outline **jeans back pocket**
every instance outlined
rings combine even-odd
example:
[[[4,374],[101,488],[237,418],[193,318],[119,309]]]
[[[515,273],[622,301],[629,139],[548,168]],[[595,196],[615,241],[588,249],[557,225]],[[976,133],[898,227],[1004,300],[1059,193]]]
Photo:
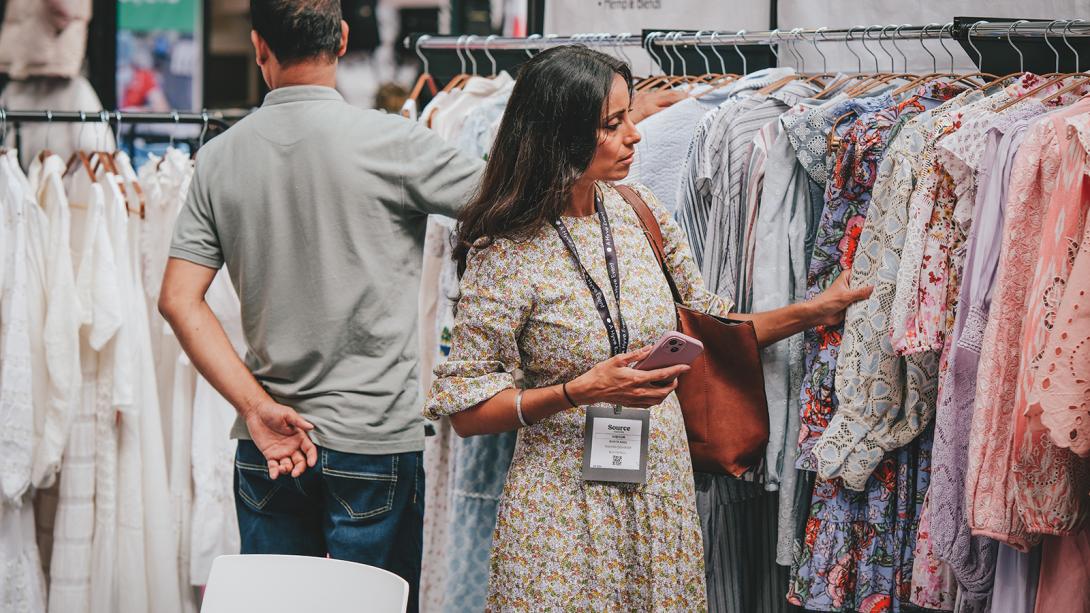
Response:
[[[374,519],[393,510],[400,460],[399,455],[370,455],[346,453],[322,448],[322,474],[330,495],[341,505],[350,520]]]
[[[252,442],[240,439],[236,453],[235,467],[237,472],[237,489],[239,497],[249,506],[257,511],[263,511],[282,486],[282,482],[273,481],[269,476],[267,464],[263,455]]]

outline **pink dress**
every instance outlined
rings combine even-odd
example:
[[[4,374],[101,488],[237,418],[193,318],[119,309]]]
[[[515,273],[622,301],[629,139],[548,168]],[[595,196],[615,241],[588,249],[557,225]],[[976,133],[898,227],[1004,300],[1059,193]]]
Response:
[[[1087,493],[1090,489],[1087,461],[1067,449],[1054,445],[1041,419],[1042,409],[1040,403],[1031,403],[1029,398],[1036,385],[1044,383],[1038,377],[1039,367],[1048,372],[1049,361],[1045,359],[1046,343],[1052,335],[1062,337],[1066,332],[1066,322],[1057,321],[1057,311],[1067,292],[1067,285],[1086,226],[1087,211],[1090,207],[1090,179],[1086,174],[1088,155],[1084,140],[1090,141],[1090,116],[1084,111],[1079,115],[1067,113],[1050,117],[1062,151],[1060,173],[1047,207],[1033,281],[1026,298],[1027,310],[1024,322],[1014,409],[1014,443],[1016,447],[1013,475],[1018,511],[1029,530],[1043,534],[1066,535],[1076,531],[1086,518],[1088,509]],[[1086,280],[1080,279],[1077,284],[1085,286]]]
[[[1037,382],[1029,396],[1030,404],[1040,406],[1042,423],[1049,431],[1052,443],[1060,447],[1068,448],[1083,458],[1090,456],[1090,220],[1086,225],[1064,295],[1056,312],[1057,329],[1049,335]]]
[[[969,462],[966,480],[966,514],[973,533],[999,540],[1024,551],[1038,539],[1027,531],[1015,508],[1015,495],[1012,475],[1014,390],[1017,382],[1019,353],[1029,280],[1032,276],[1040,242],[1045,197],[1054,189],[1060,165],[1060,151],[1054,122],[1049,117],[1031,126],[1015,160],[1010,179],[1002,248],[991,308],[981,347],[974,415],[969,445]],[[1072,107],[1089,108],[1086,103],[1078,103]]]

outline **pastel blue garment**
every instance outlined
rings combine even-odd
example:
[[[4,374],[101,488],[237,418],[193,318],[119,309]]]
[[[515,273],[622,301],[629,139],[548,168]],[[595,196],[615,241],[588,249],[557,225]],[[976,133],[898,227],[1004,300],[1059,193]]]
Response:
[[[1034,613],[1036,604],[1042,551],[1040,546],[1035,547],[1028,552],[1024,553],[1004,544],[1000,544],[997,559],[994,587],[992,596],[990,613]]]
[[[447,535],[444,610],[453,613],[484,610],[487,598],[490,552],[500,499],[515,447],[516,432],[451,439],[450,475],[448,497],[449,518]],[[496,127],[505,109],[512,87],[506,87],[482,101],[467,114],[457,139],[458,148],[472,157],[485,158],[490,150]],[[452,270],[442,277],[447,281],[441,289],[443,300],[458,295],[457,274]],[[448,313],[444,328],[449,330],[453,323],[452,313]],[[439,332],[440,343],[450,335]],[[446,262],[446,266],[453,270],[454,262]]]
[[[677,193],[690,140],[705,114],[718,106],[729,97],[731,89],[727,87],[716,89],[706,93],[707,86],[698,86],[687,98],[641,121],[637,126],[642,139],[636,146],[635,157],[628,176],[623,183],[642,183],[658,196],[663,206],[672,214],[677,206]]]

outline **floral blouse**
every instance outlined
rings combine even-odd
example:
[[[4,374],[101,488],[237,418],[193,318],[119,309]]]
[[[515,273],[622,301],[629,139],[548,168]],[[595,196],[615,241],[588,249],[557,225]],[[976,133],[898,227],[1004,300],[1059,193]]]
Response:
[[[661,405],[651,408],[647,477],[644,485],[585,482],[581,478],[585,417],[584,407],[565,410],[519,431],[514,455],[501,500],[492,550],[487,610],[700,610],[706,607],[703,549],[685,428],[676,396],[672,394]],[[515,385],[514,371],[522,370],[527,387],[549,386],[573,379],[611,355],[607,334],[583,278],[554,228],[543,227],[524,239],[500,239],[472,250],[462,279],[449,360],[436,367],[436,378],[423,410],[430,419],[468,409]],[[650,344],[677,325],[673,297],[634,212],[612,187],[600,185],[616,243],[621,279],[621,308],[630,333],[631,350]],[[694,309],[726,316],[731,305],[705,290],[681,230],[649,191],[638,188],[662,227],[668,267],[685,302]],[[609,288],[598,217],[564,217],[584,265],[601,288]],[[617,318],[615,301],[608,299],[612,317]]]
[[[888,320],[908,224],[908,207],[920,158],[931,140],[935,122],[964,103],[966,96],[959,96],[909,121],[902,129],[883,162],[884,167],[874,191],[874,203],[861,233],[851,283],[856,286],[874,285],[871,297],[848,308],[843,343],[835,374],[840,405],[814,450],[820,477],[827,479],[841,477],[848,488],[860,490],[886,453],[903,446],[920,434],[929,422],[934,409],[937,356],[930,352],[902,359],[893,352],[889,337]]]

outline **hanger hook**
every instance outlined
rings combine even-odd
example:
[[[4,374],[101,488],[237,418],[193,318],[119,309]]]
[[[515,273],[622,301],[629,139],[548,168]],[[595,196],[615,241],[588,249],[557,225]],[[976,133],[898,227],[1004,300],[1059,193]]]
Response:
[[[894,36],[892,37],[891,41],[895,49],[902,57],[904,67],[903,72],[908,73],[908,59],[906,54],[900,48],[897,42],[901,37],[901,30],[906,27],[911,27],[911,24],[902,24],[897,26],[894,32]]]
[[[721,64],[721,74],[726,74],[725,60],[721,54],[718,50],[716,45],[716,41],[719,34],[718,31],[712,31],[711,36],[711,50],[716,56],[719,60]]]
[[[1080,67],[1080,60],[1078,52],[1075,47],[1071,45],[1067,38],[1067,33],[1076,22],[1083,23],[1083,19],[1077,19],[1073,20],[1068,20],[1062,32],[1062,39],[1066,46],[1071,50],[1075,57],[1075,73],[1081,72]]]
[[[170,111],[170,115],[174,120],[174,129],[170,131],[170,145],[167,147],[171,149],[174,148],[174,133],[178,131],[178,125],[181,120],[178,116],[178,112],[179,111],[175,110]]]
[[[953,54],[949,49],[946,44],[947,37],[943,35],[943,32],[949,30],[951,37],[953,32],[953,22],[948,22],[940,28],[940,37],[939,35],[940,44],[949,57],[950,63],[950,72],[954,73],[955,62]]]
[[[530,47],[529,43],[524,50],[528,58],[531,59],[533,58],[533,54]],[[532,34],[527,37],[527,43],[532,40],[536,39],[541,38],[541,34]]]
[[[849,27],[845,38],[845,45],[848,50],[857,60],[857,74],[862,74],[862,57],[850,46],[849,41],[855,40],[854,39],[853,31],[857,28],[861,28],[863,26],[852,26],[854,27]]]
[[[706,70],[705,69],[705,74],[711,74],[710,62],[706,54],[702,51],[699,38],[703,34],[703,30],[699,30],[696,34],[694,39],[696,52],[699,54],[704,61]]]
[[[663,52],[664,54],[670,62],[670,75],[673,76],[675,75],[675,64],[674,57],[670,49],[671,46],[667,44],[663,48]],[[671,31],[664,36],[666,42],[671,41],[675,32]]]
[[[51,110],[47,110],[46,113],[47,121],[47,125],[45,137],[45,144],[44,149],[47,150],[49,149],[49,138],[50,136],[53,118],[53,114]]]
[[[778,28],[771,31],[769,37],[770,40],[769,49],[773,54],[776,60],[776,65],[780,66],[780,54],[778,49],[779,31]]]
[[[105,150],[106,146],[106,134],[110,131],[109,118],[109,112],[105,110],[99,112],[99,118],[103,128],[99,133],[98,138],[96,141],[97,149],[100,151]]]
[[[885,46],[883,42],[886,37],[887,30],[895,28],[895,25],[885,25],[887,26],[882,26],[878,34],[878,42],[881,49],[891,60],[891,72],[896,72],[895,59]]]
[[[748,64],[747,59],[744,54],[740,49],[736,41],[733,45],[734,49],[741,59],[743,64],[743,75],[748,74]],[[742,29],[737,32],[736,36],[740,37],[745,43],[746,30]]]
[[[499,37],[493,34],[487,37],[484,44],[484,52],[486,56],[490,61],[492,70],[491,74],[492,78],[497,76],[497,64],[496,60],[492,55],[489,48],[492,40],[493,40]]]
[[[473,76],[479,76],[478,69],[478,63],[470,50],[470,46],[476,38],[480,38],[476,35],[468,35],[467,40],[466,38],[465,52],[471,64]]]
[[[806,71],[805,58],[801,51],[798,48],[798,41],[803,39],[803,28],[799,27],[791,30],[792,40],[790,44],[793,54],[798,58],[799,64],[800,72],[805,73]]]
[[[116,110],[115,115],[117,122],[117,131],[116,131],[114,147],[115,151],[121,149],[120,145],[123,134],[122,133],[122,114],[120,110]]]
[[[983,70],[982,59],[982,54],[976,46],[972,38],[974,30],[980,25],[990,23],[985,20],[979,20],[971,26],[967,35],[967,41],[970,46],[977,55],[977,65],[980,70]]]
[[[940,24],[934,23],[930,23],[922,27],[919,36],[919,42],[926,53],[932,58],[933,66],[932,73],[937,73],[937,59],[924,42],[924,38],[928,32],[929,28],[933,26],[937,26]]]
[[[86,113],[83,111],[79,111],[80,123],[80,128],[77,135],[76,147],[78,151],[78,149],[82,149],[82,136],[86,123]]]
[[[455,43],[454,49],[459,60],[461,69],[459,74],[466,74],[466,62],[462,54],[461,50],[461,46],[465,38],[465,35],[459,35],[459,36]]]
[[[689,76],[689,63],[682,54],[680,46],[673,49],[678,52],[678,58],[681,62],[681,74]],[[684,37],[686,33],[680,32],[674,36],[675,43],[679,43],[683,35]]]
[[[658,55],[654,48],[654,41],[664,35],[660,30],[649,34],[645,39],[645,43],[646,49],[650,58],[653,58],[653,64],[649,73],[649,75],[654,73],[654,65],[657,65],[661,71],[665,74],[665,66],[662,60]]]
[[[423,71],[425,74],[429,74],[429,63],[426,57],[421,50],[421,43],[425,40],[431,37],[427,34],[422,34],[417,40],[415,44],[415,52],[423,66]]]
[[[872,29],[879,28],[882,26],[873,25],[875,26],[868,26],[864,28],[863,35],[860,40],[866,52],[871,55],[875,62],[875,72],[881,72],[877,55],[872,52],[866,42]]]
[[[826,27],[820,27],[814,34],[812,41],[813,46],[822,59],[822,69],[823,73],[827,73],[827,59],[824,53],[820,49],[818,42],[818,37],[821,36],[822,40],[825,41],[824,32],[829,29]]]
[[[209,125],[209,115],[207,109],[203,109],[201,114],[202,124],[202,129],[199,137],[198,148],[203,147],[205,140],[206,133]]]
[[[1012,31],[1016,30],[1019,24],[1024,23],[1029,23],[1028,20],[1023,19],[1014,22],[1008,27],[1007,34],[1007,43],[1015,50],[1019,57],[1020,68],[1020,72],[1025,72],[1024,60],[1024,56],[1022,52],[1013,42],[1011,37]]]
[[[619,54],[623,57],[625,62],[631,67],[633,63],[624,48],[627,42],[632,36],[631,32],[626,32],[619,35],[616,40],[616,47]]]
[[[1044,33],[1044,39],[1046,44],[1054,54],[1055,58],[1055,67],[1054,72],[1059,73],[1060,57],[1058,50],[1053,46],[1050,40],[1049,35],[1053,26],[1062,20],[1053,20],[1048,24]]]

